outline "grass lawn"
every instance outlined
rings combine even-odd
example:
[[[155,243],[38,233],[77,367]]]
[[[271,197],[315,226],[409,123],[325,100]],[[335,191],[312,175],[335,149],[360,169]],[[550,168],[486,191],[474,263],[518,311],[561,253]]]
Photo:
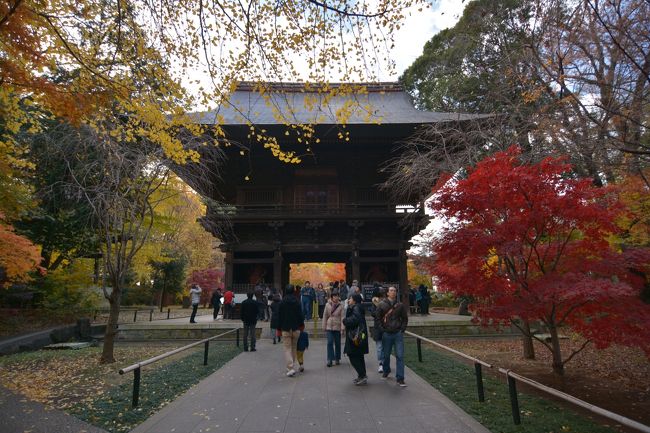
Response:
[[[564,432],[583,433],[613,433],[619,431],[611,427],[602,425],[572,410],[541,397],[521,393],[521,384],[518,384],[519,404],[522,423],[518,426],[513,423],[507,383],[505,378],[496,378],[484,372],[483,377],[485,393],[485,403],[478,402],[474,369],[473,365],[467,365],[453,355],[444,354],[422,343],[423,363],[418,362],[415,339],[406,339],[405,344],[405,363],[414,371],[487,428],[494,433],[560,433]]]
[[[233,342],[211,342],[207,366],[203,366],[203,351],[201,345],[197,350],[192,349],[143,368],[141,382],[139,407],[131,409],[133,374],[119,375],[118,369],[170,350],[181,345],[158,345],[116,346],[116,364],[98,365],[101,348],[61,351],[40,351],[16,354],[0,358],[0,383],[32,399],[69,413],[92,424],[111,432],[128,432],[206,376],[214,372],[240,352]]]

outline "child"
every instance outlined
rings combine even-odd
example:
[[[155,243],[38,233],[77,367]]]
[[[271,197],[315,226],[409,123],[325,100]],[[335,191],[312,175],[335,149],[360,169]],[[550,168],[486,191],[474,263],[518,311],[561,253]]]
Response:
[[[301,330],[297,343],[297,359],[299,363],[300,367],[299,368],[299,372],[304,372],[304,366],[303,368],[304,360],[304,351],[308,348],[309,344],[309,340],[307,331]]]

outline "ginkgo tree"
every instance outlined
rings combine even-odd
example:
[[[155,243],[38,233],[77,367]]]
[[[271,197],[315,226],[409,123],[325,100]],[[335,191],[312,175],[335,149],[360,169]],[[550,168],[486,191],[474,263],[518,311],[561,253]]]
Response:
[[[192,107],[228,104],[230,94],[241,80],[261,82],[302,80],[315,83],[360,80],[376,81],[379,73],[392,70],[393,64],[388,55],[393,43],[392,39],[407,14],[429,6],[424,0],[335,1],[295,0],[276,2],[253,0],[239,2],[191,0],[172,2],[80,0],[54,0],[46,2],[34,0],[8,0],[0,4],[0,113],[9,128],[0,138],[0,150],[20,148],[13,135],[32,119],[18,108],[28,95],[30,102],[72,123],[83,122],[100,129],[115,112],[129,113],[132,120],[121,125],[122,135],[132,141],[143,137],[162,146],[167,156],[176,162],[196,158],[198,154],[184,148],[176,133],[180,126],[197,134],[201,130],[185,115]],[[224,138],[216,117],[215,138]],[[286,154],[275,147],[278,157],[284,160]]]
[[[646,248],[614,249],[609,238],[620,230],[614,222],[624,209],[611,189],[594,187],[590,179],[574,178],[564,158],[549,157],[536,164],[521,159],[521,149],[512,146],[507,151],[495,153],[468,170],[465,177],[442,178],[436,189],[432,209],[448,222],[434,239],[431,246],[436,258],[432,271],[437,276],[440,289],[472,297],[472,307],[477,318],[482,322],[520,325],[521,321],[541,324],[550,337],[550,342],[540,338],[540,342],[552,352],[552,369],[557,374],[563,374],[565,364],[591,341],[600,349],[614,343],[640,347],[650,356],[650,308],[640,300],[640,292],[650,266],[650,251]],[[562,353],[560,333],[574,331],[585,338],[582,347],[567,355]],[[521,328],[530,337],[535,337],[534,332]]]

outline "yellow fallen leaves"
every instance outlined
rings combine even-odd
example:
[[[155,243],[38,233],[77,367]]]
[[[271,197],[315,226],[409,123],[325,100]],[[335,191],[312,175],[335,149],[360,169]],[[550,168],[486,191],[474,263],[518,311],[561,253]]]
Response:
[[[100,348],[91,348],[74,351],[42,351],[18,354],[4,357],[0,360],[0,382],[3,386],[16,391],[30,399],[58,409],[65,409],[81,403],[90,404],[110,386],[130,380],[130,376],[120,376],[118,372],[119,366],[132,363],[167,351],[168,347],[159,346],[119,347],[115,349],[115,355],[118,362],[111,365],[99,365]]]

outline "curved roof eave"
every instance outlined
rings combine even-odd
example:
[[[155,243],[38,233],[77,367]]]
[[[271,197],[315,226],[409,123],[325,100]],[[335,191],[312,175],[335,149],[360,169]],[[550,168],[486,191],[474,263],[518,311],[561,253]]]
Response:
[[[477,120],[493,116],[484,114],[446,113],[417,110],[413,105],[409,95],[403,91],[372,91],[363,93],[331,95],[327,93],[312,92],[290,92],[272,91],[265,93],[238,89],[231,96],[228,102],[215,110],[188,114],[197,123],[209,125],[216,124],[224,126],[247,125],[285,125],[294,124],[331,125],[344,124],[348,125],[413,124],[426,124],[446,122]]]

